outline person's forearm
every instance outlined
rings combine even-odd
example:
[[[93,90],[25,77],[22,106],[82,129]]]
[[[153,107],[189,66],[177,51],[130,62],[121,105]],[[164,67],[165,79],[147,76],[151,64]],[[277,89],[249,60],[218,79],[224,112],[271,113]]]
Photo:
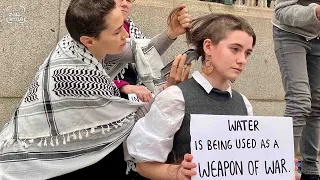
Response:
[[[180,165],[167,164],[158,162],[138,162],[136,165],[136,169],[139,174],[145,177],[150,179],[163,180],[177,180],[177,178],[179,171]]]
[[[127,43],[123,50],[121,54],[109,55],[106,56],[104,61],[106,62],[104,63],[111,63],[109,62],[116,63],[130,63],[135,62],[132,50],[132,47],[129,41]],[[175,40],[169,38],[168,35],[167,30],[166,30],[152,38],[150,43],[155,47],[160,55],[164,54],[164,53],[172,44]]]
[[[278,21],[283,24],[295,27],[302,27],[309,25],[318,24],[319,22],[316,16],[316,12],[315,11],[316,5],[315,3],[311,4],[308,5],[310,6],[303,6],[299,4],[298,5],[298,0],[277,0],[277,4],[275,8],[275,16]]]
[[[152,38],[151,40],[151,44],[155,47],[160,55],[164,54],[166,50],[170,47],[175,40],[176,39],[171,39],[168,37],[168,33],[167,30],[166,30]]]

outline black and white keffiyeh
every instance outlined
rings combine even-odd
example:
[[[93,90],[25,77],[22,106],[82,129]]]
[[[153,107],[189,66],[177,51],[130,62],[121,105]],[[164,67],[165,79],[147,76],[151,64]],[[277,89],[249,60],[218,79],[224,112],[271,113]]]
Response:
[[[128,18],[127,21],[129,23],[130,35],[131,36],[133,36],[137,39],[144,39],[146,38],[142,32],[140,30],[135,24],[131,18]]]
[[[40,67],[34,79],[11,119],[4,127],[0,135],[0,179],[45,179],[61,175],[90,165],[100,160],[120,144],[127,137],[133,126],[136,118],[136,112],[142,103],[133,102],[120,98],[118,90],[98,60],[81,44],[75,41],[68,35],[62,39]]]

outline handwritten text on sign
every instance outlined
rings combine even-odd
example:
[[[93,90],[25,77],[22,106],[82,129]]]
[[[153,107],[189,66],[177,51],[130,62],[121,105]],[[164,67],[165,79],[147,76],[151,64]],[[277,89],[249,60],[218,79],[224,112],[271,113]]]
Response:
[[[292,119],[288,117],[274,117],[252,116],[226,116],[204,115],[191,115],[190,129],[191,137],[191,152],[194,157],[193,162],[197,163],[197,175],[192,178],[193,180],[206,179],[231,180],[268,180],[273,179],[290,180],[294,180],[294,159],[293,140]]]

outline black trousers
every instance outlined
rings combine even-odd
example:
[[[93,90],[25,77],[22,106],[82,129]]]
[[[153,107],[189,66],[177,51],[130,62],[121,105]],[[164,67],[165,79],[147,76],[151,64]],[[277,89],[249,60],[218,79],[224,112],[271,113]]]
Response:
[[[96,163],[92,165],[78,170],[64,175],[53,178],[50,180],[64,180],[73,179],[76,177],[80,177],[80,179],[88,178],[91,179],[98,179],[100,178],[108,180],[148,180],[137,173],[132,171],[127,176],[126,173],[127,164],[124,160],[123,149],[123,144],[121,144],[114,150],[104,158]]]
[[[121,180],[123,179],[125,180],[129,177],[125,175],[126,167],[126,163],[124,160],[123,152],[123,148],[122,144],[114,150],[104,158],[98,162],[92,165],[75,171],[58,177],[52,178],[52,180],[62,180],[73,179],[76,177],[93,179],[97,179],[103,177],[103,179],[113,180],[113,179],[117,180],[117,179]]]

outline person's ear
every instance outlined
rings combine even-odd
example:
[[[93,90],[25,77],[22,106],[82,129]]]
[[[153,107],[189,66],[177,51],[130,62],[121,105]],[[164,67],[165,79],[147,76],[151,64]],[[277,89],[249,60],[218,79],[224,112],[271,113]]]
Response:
[[[85,36],[81,36],[80,38],[80,42],[85,46],[88,48],[91,48],[93,45],[93,37]]]
[[[205,54],[210,55],[211,55],[212,41],[209,39],[205,39],[203,43],[203,49],[205,53]]]

